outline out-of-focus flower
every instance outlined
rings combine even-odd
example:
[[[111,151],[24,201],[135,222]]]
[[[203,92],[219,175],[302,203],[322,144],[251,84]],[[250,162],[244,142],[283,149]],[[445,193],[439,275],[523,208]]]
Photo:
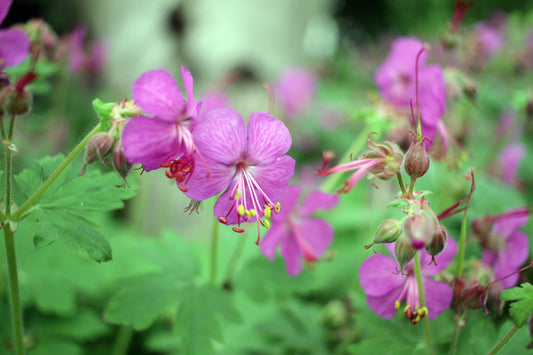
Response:
[[[456,252],[456,244],[452,238],[448,238],[447,244],[443,251],[435,257],[436,263],[432,263],[432,257],[423,250],[419,250],[423,287],[427,308],[421,306],[413,260],[406,264],[400,273],[397,261],[389,256],[381,254],[373,255],[364,261],[359,270],[359,279],[362,287],[367,296],[367,301],[371,310],[383,318],[392,318],[403,300],[407,300],[404,312],[413,325],[426,315],[431,319],[437,318],[439,314],[448,309],[452,300],[453,292],[450,286],[444,282],[434,280],[432,277],[444,270],[449,264]]]
[[[474,221],[473,225],[473,229],[480,242],[483,249],[483,263],[488,266],[493,268],[495,280],[507,277],[499,281],[504,289],[510,288],[515,285],[518,279],[518,274],[510,275],[518,270],[528,257],[529,243],[528,236],[524,233],[517,230],[527,223],[529,212],[527,208],[522,207],[508,211],[500,215],[490,216]]]
[[[397,107],[408,109],[416,107],[416,64],[417,56],[420,55],[418,65],[418,101],[421,118],[423,136],[431,140],[435,137],[438,123],[446,109],[446,97],[444,76],[441,68],[438,64],[425,65],[428,55],[426,51],[422,52],[424,44],[416,38],[408,37],[397,38],[392,44],[391,51],[386,59],[377,70],[375,74],[375,80],[382,97],[389,102]]]
[[[504,44],[504,39],[501,31],[497,28],[489,24],[484,22],[479,22],[475,27],[474,32],[476,44],[476,54],[477,56],[486,60],[498,52],[503,48]]]
[[[160,168],[164,163],[166,167],[174,161],[184,155],[190,157],[194,156],[195,146],[191,131],[196,121],[202,102],[195,102],[193,95],[193,78],[191,74],[185,67],[181,66],[181,72],[184,85],[187,95],[187,101],[183,99],[180,91],[172,76],[164,70],[155,70],[144,73],[135,82],[132,89],[135,102],[143,111],[151,116],[137,116],[130,119],[123,131],[122,140],[125,155],[131,164],[139,163],[143,165],[144,170],[148,171]],[[189,168],[194,171],[193,159],[191,157]]]
[[[301,191],[299,186],[290,185],[285,191],[280,201],[284,208],[280,212],[272,216],[272,223],[261,244],[261,252],[271,260],[274,259],[276,248],[280,244],[280,251],[284,259],[288,274],[292,276],[297,275],[302,269],[302,258],[309,267],[314,262],[318,261],[333,240],[333,229],[327,222],[321,219],[311,217],[311,214],[318,210],[331,209],[338,203],[338,195],[325,193],[317,190],[312,191],[304,200],[299,208],[297,205]]]
[[[107,57],[107,48],[103,42],[95,42],[86,55],[84,45],[86,37],[86,29],[83,27],[77,27],[70,36],[68,44],[69,62],[69,67],[71,72],[76,73],[84,71],[91,75],[98,74],[102,69]]]
[[[223,191],[215,204],[214,213],[221,223],[240,226],[232,229],[237,232],[241,232],[240,223],[256,221],[258,229],[257,245],[260,240],[260,225],[269,227],[269,219],[273,211],[279,212],[281,207],[278,201],[294,172],[295,160],[285,154],[290,148],[292,142],[289,131],[282,122],[275,117],[265,112],[255,112],[251,114],[247,128],[240,114],[229,108],[219,108],[207,112],[197,124],[194,130],[194,137],[196,146],[202,154],[206,164],[198,164],[183,190],[189,198],[199,201],[212,197]]]
[[[518,182],[516,177],[517,173],[520,163],[526,154],[526,148],[524,144],[520,143],[511,143],[504,148],[500,154],[499,158],[500,166],[502,167],[503,181],[507,184],[514,185]]]
[[[317,78],[315,74],[303,68],[292,67],[285,70],[275,83],[274,88],[276,98],[281,105],[284,115],[289,118],[293,118],[301,114],[312,101],[315,95]]]
[[[15,29],[2,29],[0,32],[0,71],[9,66],[14,66],[24,61],[30,53],[30,42],[28,37],[23,30]],[[0,0],[0,24],[3,22],[9,10],[12,0]]]

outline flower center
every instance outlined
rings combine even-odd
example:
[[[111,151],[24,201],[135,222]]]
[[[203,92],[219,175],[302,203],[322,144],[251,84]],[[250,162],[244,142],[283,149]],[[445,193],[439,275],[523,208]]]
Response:
[[[418,323],[422,318],[428,314],[428,310],[426,306],[421,307],[419,295],[418,291],[418,287],[415,275],[412,271],[408,271],[408,273],[406,276],[406,280],[402,291],[395,303],[395,309],[399,309],[401,300],[405,298],[406,300],[406,304],[404,308],[404,312],[413,325],[414,324]]]
[[[229,194],[229,198],[232,202],[229,208],[224,216],[219,216],[218,220],[226,225],[228,216],[235,212],[237,216],[237,223],[238,227],[233,228],[234,231],[240,233],[245,232],[240,226],[240,222],[251,222],[255,221],[257,224],[258,238],[255,244],[260,245],[260,225],[268,229],[270,226],[270,219],[272,211],[280,212],[280,202],[274,203],[261,187],[249,171],[248,165],[244,160],[235,165],[236,171],[236,180],[231,189]]]

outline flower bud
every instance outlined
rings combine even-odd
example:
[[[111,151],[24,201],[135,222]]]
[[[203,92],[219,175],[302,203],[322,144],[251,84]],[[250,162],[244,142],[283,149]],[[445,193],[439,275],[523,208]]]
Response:
[[[403,268],[409,261],[413,259],[417,251],[412,245],[409,239],[405,236],[401,236],[401,237],[397,239],[395,246],[395,252],[396,258],[400,267],[401,271]]]
[[[430,162],[429,158],[427,154],[424,142],[424,138],[420,139],[415,139],[408,150],[405,157],[404,166],[406,173],[412,178],[419,178],[426,174],[429,168]]]
[[[396,241],[400,237],[402,233],[402,225],[400,221],[392,219],[388,219],[380,224],[375,231],[373,239],[373,243],[379,243],[377,244],[386,243],[392,243]]]
[[[118,175],[125,180],[129,173],[131,169],[132,165],[130,164],[125,156],[123,148],[121,141],[116,141],[113,151],[112,164],[113,168]]]
[[[85,164],[89,164],[97,159],[101,159],[107,155],[111,150],[113,146],[114,142],[113,138],[106,132],[99,132],[94,135],[89,141],[86,148],[85,160]]]
[[[405,235],[409,237],[412,246],[416,249],[420,249],[426,246],[430,241],[435,231],[434,224],[430,217],[424,213],[415,214],[408,217],[404,224],[405,231]]]
[[[357,159],[374,159],[378,158],[383,161],[369,171],[378,178],[384,180],[389,180],[395,177],[396,174],[400,169],[403,158],[403,154],[398,145],[392,142],[388,141],[383,144],[377,142],[369,138],[367,144],[368,151],[360,155]]]
[[[447,234],[445,228],[439,225],[436,229],[430,241],[425,246],[426,250],[431,256],[435,256],[442,252],[446,244]]]
[[[7,114],[21,115],[25,114],[30,111],[32,105],[33,97],[31,93],[26,90],[22,90],[20,93],[16,91],[14,87],[7,87],[4,92],[2,97],[3,109]]]

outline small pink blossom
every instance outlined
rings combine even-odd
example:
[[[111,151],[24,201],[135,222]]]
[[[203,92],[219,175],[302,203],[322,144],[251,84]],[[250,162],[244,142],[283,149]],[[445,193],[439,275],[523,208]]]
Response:
[[[276,96],[276,98],[279,102],[286,117],[293,118],[301,114],[304,110],[312,101],[315,95],[317,78],[315,74],[303,68],[293,67],[291,68],[287,68],[278,79],[274,85],[274,89]]]
[[[299,186],[290,185],[285,191],[280,201],[284,208],[279,213],[272,216],[272,223],[261,244],[261,252],[271,260],[274,260],[276,250],[278,245],[283,256],[288,274],[294,276],[302,271],[302,258],[309,267],[314,262],[318,261],[333,240],[333,228],[324,220],[311,217],[311,214],[320,209],[332,209],[338,203],[338,195],[325,193],[317,190],[312,191],[304,200],[299,208],[297,205],[301,191]]]
[[[414,270],[414,261],[410,262],[403,267],[403,272],[400,272],[397,261],[393,258],[382,254],[372,255],[363,262],[359,270],[359,279],[362,287],[367,296],[367,301],[371,310],[383,318],[392,318],[399,308],[402,301],[407,301],[403,311],[413,324],[426,315],[431,319],[436,319],[441,313],[449,308],[453,297],[453,291],[449,285],[441,281],[437,281],[431,278],[446,269],[456,253],[457,248],[454,239],[448,236],[446,246],[442,252],[435,257],[435,263],[432,263],[432,257],[423,250],[419,250],[423,285],[427,309],[424,309],[421,305],[417,282]],[[389,243],[388,247],[393,248]]]
[[[526,148],[524,144],[520,143],[511,143],[504,148],[500,154],[499,158],[500,166],[502,167],[503,177],[503,181],[507,184],[511,185],[515,185],[517,181],[516,175],[521,161],[522,161],[526,154]]]
[[[194,170],[194,160],[195,146],[191,132],[196,122],[202,102],[195,102],[193,95],[193,78],[191,74],[185,67],[181,65],[181,73],[188,100],[183,99],[180,91],[172,76],[164,70],[155,70],[144,73],[133,84],[133,97],[137,105],[150,116],[136,116],[129,120],[124,129],[122,139],[125,154],[130,164],[140,163],[146,171],[157,169],[163,166],[168,168],[177,159],[183,156],[187,156],[187,172]]]

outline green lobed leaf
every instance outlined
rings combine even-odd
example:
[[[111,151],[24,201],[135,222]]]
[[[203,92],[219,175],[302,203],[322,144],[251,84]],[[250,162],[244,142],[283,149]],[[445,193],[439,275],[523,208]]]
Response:
[[[509,311],[517,326],[522,327],[533,313],[533,286],[529,283],[524,283],[517,287],[503,291],[500,298],[505,301],[511,301],[510,309]]]
[[[208,285],[195,287],[195,288],[187,293],[180,307],[176,321],[176,330],[181,339],[183,349],[186,354],[198,355],[205,354],[212,354],[214,350],[212,340],[223,341],[222,330],[220,326],[218,316],[222,316],[226,319],[236,322],[241,321],[240,316],[233,307],[226,292]]]

